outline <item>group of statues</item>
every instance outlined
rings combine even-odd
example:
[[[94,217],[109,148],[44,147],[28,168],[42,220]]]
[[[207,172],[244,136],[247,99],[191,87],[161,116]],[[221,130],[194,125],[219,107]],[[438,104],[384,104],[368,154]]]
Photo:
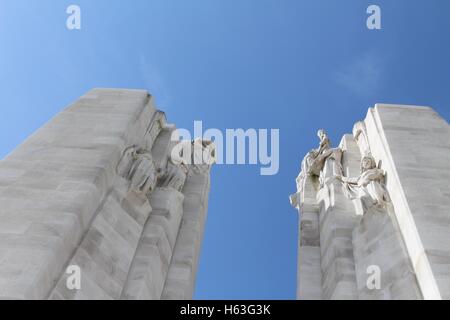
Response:
[[[320,188],[333,181],[339,181],[342,183],[343,191],[347,198],[352,200],[357,199],[361,201],[364,211],[373,210],[379,211],[384,209],[390,201],[388,193],[385,187],[385,172],[377,166],[376,161],[370,153],[363,156],[361,160],[361,171],[359,177],[344,177],[342,167],[342,157],[343,151],[339,148],[332,148],[330,140],[325,131],[321,129],[318,132],[320,143],[319,147],[310,151],[303,160],[301,178],[305,182],[307,177],[311,176],[318,177]]]
[[[131,146],[125,150],[116,170],[118,175],[130,181],[130,189],[131,189],[139,193],[146,194],[154,190],[158,179],[161,175],[161,169],[156,167],[150,152],[137,146]]]
[[[215,151],[214,144],[210,141],[198,139],[191,141],[183,141],[176,143],[173,147],[172,151],[167,157],[162,166],[156,164],[150,151],[139,147],[135,145],[127,148],[123,153],[123,155],[116,169],[118,175],[124,178],[130,182],[130,189],[141,194],[146,195],[152,192],[157,186],[163,188],[171,188],[180,192],[182,191],[190,168],[199,170],[203,170],[213,164],[215,159]]]
[[[339,148],[331,148],[331,142],[326,133],[323,129],[318,131],[318,136],[320,140],[320,144],[318,148],[310,151],[306,156],[302,163],[302,172],[305,176],[318,176],[321,187],[331,178],[335,175],[342,173],[342,167],[341,163],[342,155],[342,150]]]
[[[117,173],[122,177],[130,181],[130,189],[143,194],[147,194],[153,191],[156,186],[175,189],[181,193],[190,168],[202,171],[214,163],[215,155],[214,144],[210,141],[198,139],[191,141],[183,141],[176,143],[163,167],[158,166],[153,159],[150,151],[134,146],[127,148],[124,152],[122,158],[117,167]],[[336,180],[342,183],[344,194],[351,200],[360,199],[365,212],[371,208],[380,209],[385,208],[390,201],[388,193],[385,187],[385,172],[378,167],[373,155],[367,154],[362,157],[361,164],[361,171],[359,177],[347,177],[343,176],[342,161],[343,150],[339,148],[332,148],[330,139],[323,129],[317,131],[320,141],[319,147],[310,151],[302,162],[301,183],[305,183],[307,178],[311,176],[318,178],[320,188]]]

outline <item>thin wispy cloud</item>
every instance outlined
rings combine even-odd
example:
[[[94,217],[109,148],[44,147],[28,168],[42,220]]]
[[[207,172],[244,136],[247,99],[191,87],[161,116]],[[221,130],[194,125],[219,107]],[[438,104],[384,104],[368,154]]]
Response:
[[[139,71],[145,86],[148,91],[154,96],[159,107],[160,107],[167,111],[170,100],[170,96],[168,88],[161,74],[156,66],[149,61],[144,54],[139,54]]]
[[[364,97],[374,95],[379,91],[381,87],[384,68],[384,64],[382,58],[374,54],[370,53],[358,58],[346,66],[335,73],[335,81],[353,94]]]

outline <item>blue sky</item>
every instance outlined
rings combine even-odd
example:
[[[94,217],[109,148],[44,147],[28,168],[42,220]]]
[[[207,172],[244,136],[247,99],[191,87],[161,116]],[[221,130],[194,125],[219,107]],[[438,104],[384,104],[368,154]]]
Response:
[[[4,157],[27,137],[63,108],[93,87],[146,88],[155,96],[159,108],[167,112],[169,120],[179,127],[193,130],[193,120],[202,120],[205,128],[276,128],[280,129],[280,172],[274,176],[259,176],[259,166],[217,166],[213,169],[208,221],[206,227],[195,297],[199,299],[294,299],[296,287],[297,216],[287,197],[295,191],[295,181],[303,154],[318,144],[315,134],[318,128],[325,127],[336,145],[343,134],[351,131],[353,123],[364,118],[368,108],[379,102],[433,106],[446,120],[450,119],[450,0],[345,1],[305,0],[178,0],[57,0],[0,0],[0,157]],[[382,31],[369,31],[366,27],[366,9],[371,4],[380,5],[382,12]],[[77,31],[66,30],[66,8],[71,4],[80,5],[82,12],[82,29]]]

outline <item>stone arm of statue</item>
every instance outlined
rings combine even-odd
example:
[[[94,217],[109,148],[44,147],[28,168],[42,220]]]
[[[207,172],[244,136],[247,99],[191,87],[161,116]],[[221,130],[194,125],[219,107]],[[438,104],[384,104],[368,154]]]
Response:
[[[354,185],[358,185],[359,179],[359,177],[353,178],[346,177],[338,175],[335,175],[334,178],[335,179],[343,183],[351,184]]]
[[[322,154],[325,150],[329,148],[330,142],[328,138],[324,138],[321,142],[319,148],[317,149],[317,153],[318,155]]]
[[[360,187],[364,187],[368,185],[370,182],[375,181],[382,183],[384,183],[385,176],[385,172],[383,170],[379,169],[370,169],[362,174],[361,176],[357,177],[345,177],[337,175],[333,177],[339,181],[346,184],[353,185]]]
[[[384,183],[385,177],[385,173],[383,170],[376,168],[365,171],[358,179],[359,181],[358,185],[364,187],[371,182],[374,181],[381,183]]]

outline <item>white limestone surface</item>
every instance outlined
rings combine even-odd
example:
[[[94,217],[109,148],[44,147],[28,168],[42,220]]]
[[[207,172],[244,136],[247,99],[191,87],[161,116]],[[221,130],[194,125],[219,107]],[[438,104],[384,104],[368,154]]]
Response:
[[[170,286],[172,292],[183,291],[181,298],[192,298],[194,278],[207,204],[204,200],[191,206],[186,216],[202,215],[194,232],[195,241],[179,243],[183,228],[185,196],[170,185],[163,191],[155,188],[156,180],[165,170],[173,143],[170,138],[174,127],[166,123],[164,114],[155,109],[152,97],[145,90],[107,89],[93,89],[60,113],[0,162],[0,299],[161,299],[164,288]],[[175,262],[185,255],[191,257],[187,264],[192,271],[184,278],[189,284],[178,287],[166,279],[172,264],[172,254]],[[133,169],[132,176],[117,173],[118,167],[128,150],[141,153],[130,156],[133,160],[140,159],[142,167]],[[66,268],[74,265],[81,269],[81,288],[73,290],[67,286]],[[187,185],[192,184],[203,189],[206,195],[210,185],[187,180]],[[146,181],[145,194],[141,189],[141,181]],[[181,171],[175,170],[176,178],[181,178]],[[209,167],[205,174],[209,180]],[[183,180],[176,180],[179,185]]]

